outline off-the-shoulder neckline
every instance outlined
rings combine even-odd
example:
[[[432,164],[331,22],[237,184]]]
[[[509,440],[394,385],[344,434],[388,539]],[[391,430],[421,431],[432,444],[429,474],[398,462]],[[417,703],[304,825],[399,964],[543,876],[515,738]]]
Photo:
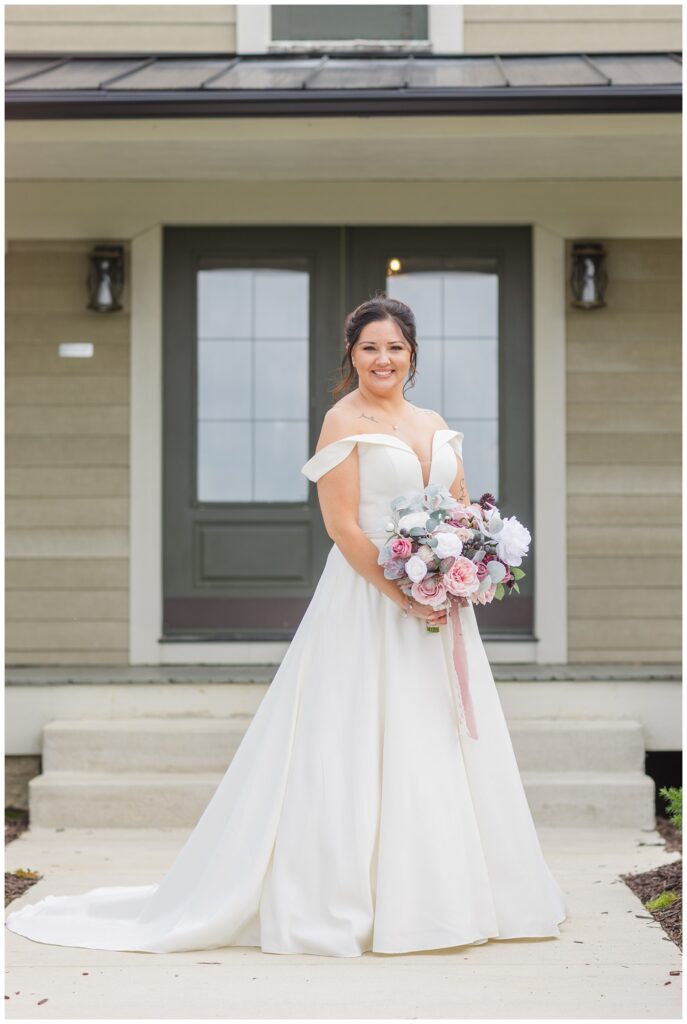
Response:
[[[440,434],[444,434],[456,436],[463,433],[449,428],[438,428],[432,436],[430,465],[427,484],[424,483],[424,475],[422,471],[423,462],[412,447],[402,439],[387,432],[366,432],[349,435],[328,443],[314,453],[313,458],[332,446],[344,441],[373,438],[377,439],[381,438],[406,450],[416,458],[423,486],[428,486],[431,481],[434,462],[435,451],[437,439]]]

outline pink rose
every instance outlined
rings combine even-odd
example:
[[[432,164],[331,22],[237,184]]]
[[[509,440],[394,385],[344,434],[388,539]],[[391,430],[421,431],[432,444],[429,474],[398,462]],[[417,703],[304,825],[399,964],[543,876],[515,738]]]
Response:
[[[487,590],[475,592],[473,596],[476,603],[484,605],[493,601],[496,590],[496,584],[492,584]]]
[[[479,586],[479,581],[475,564],[469,559],[463,556],[459,556],[444,576],[445,587],[450,593],[456,596],[468,596],[473,594]]]
[[[410,556],[412,552],[412,542],[406,538],[397,538],[392,542],[390,547],[391,553],[394,558],[406,558]]]
[[[411,591],[412,595],[419,603],[435,607],[435,608],[445,603],[447,596],[446,589],[440,575],[428,575],[421,580],[413,584]]]
[[[487,565],[486,559],[474,564],[475,566],[478,580],[480,581],[489,575]]]

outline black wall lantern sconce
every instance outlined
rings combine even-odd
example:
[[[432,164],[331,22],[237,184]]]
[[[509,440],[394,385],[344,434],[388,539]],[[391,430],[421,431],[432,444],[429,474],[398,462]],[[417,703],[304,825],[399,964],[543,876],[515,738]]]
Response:
[[[123,247],[103,245],[95,247],[89,255],[90,267],[87,281],[90,300],[87,308],[100,313],[106,313],[118,311],[123,308],[120,302],[124,281],[124,264]]]
[[[606,254],[602,244],[591,242],[573,243],[572,252],[572,264],[570,282],[573,295],[572,305],[582,309],[592,309],[604,307],[606,303],[604,297],[607,284],[607,273],[605,263]]]

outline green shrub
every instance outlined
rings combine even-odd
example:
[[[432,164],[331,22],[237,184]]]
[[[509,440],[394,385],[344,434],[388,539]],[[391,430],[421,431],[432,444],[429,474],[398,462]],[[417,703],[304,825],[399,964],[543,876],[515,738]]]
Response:
[[[659,790],[660,795],[664,796],[667,806],[667,814],[674,826],[681,831],[682,823],[682,787],[664,787]]]

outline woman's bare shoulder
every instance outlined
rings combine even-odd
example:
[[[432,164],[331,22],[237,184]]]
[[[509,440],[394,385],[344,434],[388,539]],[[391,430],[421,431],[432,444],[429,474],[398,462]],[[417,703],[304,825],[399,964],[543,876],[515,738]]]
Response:
[[[316,449],[318,451],[322,447],[358,432],[358,425],[357,416],[351,404],[346,400],[348,396],[344,396],[325,413]]]
[[[437,412],[435,410],[423,408],[413,405],[414,410],[419,414],[436,429],[448,428],[444,418]]]

